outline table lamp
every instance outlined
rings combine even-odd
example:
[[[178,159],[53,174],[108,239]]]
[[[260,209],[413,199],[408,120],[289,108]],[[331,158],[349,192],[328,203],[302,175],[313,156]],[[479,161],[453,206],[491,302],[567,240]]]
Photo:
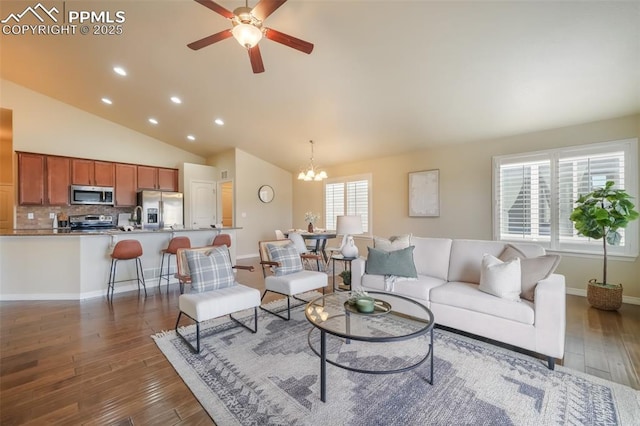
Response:
[[[345,215],[337,217],[336,233],[344,235],[340,250],[342,255],[347,258],[353,258],[358,257],[358,249],[353,239],[353,235],[363,233],[361,215]]]

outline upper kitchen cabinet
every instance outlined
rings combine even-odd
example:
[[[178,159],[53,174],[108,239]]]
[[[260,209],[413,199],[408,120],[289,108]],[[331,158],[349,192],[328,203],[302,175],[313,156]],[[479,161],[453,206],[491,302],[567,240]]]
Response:
[[[45,170],[45,155],[26,153],[18,153],[18,182],[19,204],[24,205],[44,205],[45,182],[44,178]]]
[[[47,156],[46,161],[47,191],[47,204],[52,205],[69,205],[69,189],[71,178],[71,171],[70,167],[71,159],[66,157]]]
[[[101,186],[112,187],[115,185],[115,168],[114,163],[100,161],[81,159],[72,159],[71,163],[72,177],[72,184],[77,185]]]
[[[178,170],[174,169],[158,168],[158,189],[165,191],[178,191]]]
[[[138,189],[141,190],[145,189],[169,191],[178,191],[178,170],[174,169],[152,167],[148,166],[137,166]]]
[[[115,166],[115,206],[135,206],[137,201],[137,166],[130,164],[121,164],[117,163]]]

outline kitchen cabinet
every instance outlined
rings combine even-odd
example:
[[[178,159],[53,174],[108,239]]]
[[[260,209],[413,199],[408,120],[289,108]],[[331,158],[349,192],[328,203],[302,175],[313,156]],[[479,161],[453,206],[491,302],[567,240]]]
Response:
[[[178,170],[174,169],[162,168],[146,166],[137,166],[138,189],[141,190],[145,189],[169,191],[178,191]]]
[[[66,157],[46,156],[47,196],[46,204],[50,205],[69,205],[69,189],[71,178],[71,171],[70,167],[71,159]]]
[[[45,170],[45,155],[28,153],[18,153],[18,181],[19,205],[44,205],[45,182],[44,178]]]
[[[137,165],[116,163],[115,166],[115,206],[135,206],[137,201],[136,199],[137,193]]]
[[[158,168],[158,189],[165,191],[178,191],[178,170],[174,169]]]
[[[78,185],[101,186],[113,187],[115,184],[115,168],[114,163],[99,161],[73,158],[71,162],[72,178],[72,184]]]
[[[156,167],[142,166],[137,166],[137,174],[138,184],[137,186],[139,190],[146,189],[151,189],[153,190],[158,189],[157,184],[158,169]]]

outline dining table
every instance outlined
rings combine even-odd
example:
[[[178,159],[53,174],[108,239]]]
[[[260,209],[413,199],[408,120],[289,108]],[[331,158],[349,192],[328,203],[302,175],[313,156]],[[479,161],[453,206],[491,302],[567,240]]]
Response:
[[[322,255],[326,266],[327,262],[328,264],[329,259],[327,254],[325,251],[327,240],[331,239],[336,238],[337,235],[335,231],[314,232],[302,231],[304,232],[299,232],[304,240],[310,240],[315,241],[315,252]],[[286,234],[284,235],[288,237],[288,232]],[[289,232],[294,232],[293,230]]]

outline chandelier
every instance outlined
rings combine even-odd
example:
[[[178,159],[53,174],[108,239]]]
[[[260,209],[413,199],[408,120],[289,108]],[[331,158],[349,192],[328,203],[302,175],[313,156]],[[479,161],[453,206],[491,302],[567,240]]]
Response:
[[[308,167],[300,172],[298,176],[298,180],[311,181],[321,181],[327,178],[327,173],[323,170],[319,170],[314,164],[314,142],[310,139],[311,149],[311,154],[310,163]]]

